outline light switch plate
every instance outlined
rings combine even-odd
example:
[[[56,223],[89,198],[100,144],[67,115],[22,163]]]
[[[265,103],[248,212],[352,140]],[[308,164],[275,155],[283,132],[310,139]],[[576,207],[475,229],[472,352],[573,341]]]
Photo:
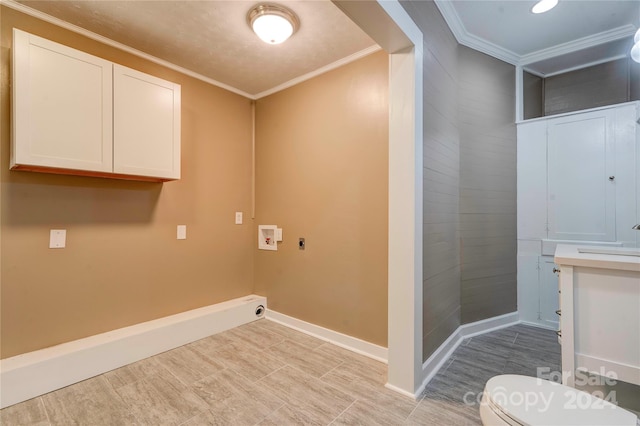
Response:
[[[177,239],[179,240],[183,240],[187,238],[186,233],[186,225],[178,225],[177,228]]]
[[[243,212],[236,212],[235,215],[235,224],[237,224],[238,225],[243,223]]]
[[[277,242],[279,242],[283,241],[283,233],[282,228],[276,228],[275,234],[275,238]]]
[[[66,230],[50,230],[50,241],[49,248],[65,248],[66,244]]]

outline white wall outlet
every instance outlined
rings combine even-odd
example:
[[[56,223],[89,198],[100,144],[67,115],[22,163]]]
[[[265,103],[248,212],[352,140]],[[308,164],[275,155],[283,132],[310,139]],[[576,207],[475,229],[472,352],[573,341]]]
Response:
[[[276,228],[275,234],[275,238],[277,242],[282,242],[283,240],[283,232],[282,228]]]
[[[49,248],[65,248],[66,244],[66,230],[50,230],[50,239]]]
[[[235,224],[238,225],[242,224],[243,222],[243,212],[235,212]]]
[[[178,225],[177,228],[177,239],[179,240],[183,240],[187,238],[186,233],[186,225]]]

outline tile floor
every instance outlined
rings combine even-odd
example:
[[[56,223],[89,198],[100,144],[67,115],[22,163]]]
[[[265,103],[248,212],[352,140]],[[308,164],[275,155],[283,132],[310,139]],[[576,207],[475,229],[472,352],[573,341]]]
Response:
[[[560,348],[552,331],[518,325],[465,340],[430,383],[420,399],[415,401],[386,389],[386,365],[348,351],[267,320],[260,320],[196,342],[10,407],[0,411],[0,424],[5,425],[252,425],[328,425],[354,424],[373,425],[453,425],[480,424],[476,397],[482,390],[487,379],[500,373],[536,374],[536,367],[549,367],[552,371],[559,370]]]

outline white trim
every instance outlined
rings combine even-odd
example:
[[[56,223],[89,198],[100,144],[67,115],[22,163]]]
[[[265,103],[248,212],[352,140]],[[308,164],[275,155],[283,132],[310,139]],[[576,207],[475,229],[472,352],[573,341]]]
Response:
[[[409,392],[406,391],[402,389],[392,385],[386,382],[385,386],[386,388],[415,400],[419,398],[415,395],[419,395],[419,393],[414,395],[413,393]]]
[[[283,83],[265,91],[259,93],[253,96],[253,99],[257,100],[296,85],[325,73],[343,66],[350,63],[381,50],[381,46],[374,45],[329,64],[318,69]]]
[[[519,323],[529,326],[531,326],[550,330],[557,331],[558,327],[540,322],[535,322],[521,319]]]
[[[522,121],[524,117],[524,91],[523,87],[524,85],[523,81],[524,77],[524,72],[522,66],[515,66],[515,114],[516,122]]]
[[[617,104],[608,105],[576,111],[574,111],[553,115],[553,118],[559,118],[579,114],[618,108],[624,106],[629,106],[634,105],[640,108],[640,101],[630,101]],[[549,242],[559,244],[577,244],[598,245],[605,246],[622,247],[624,243],[618,242],[586,241],[566,240],[555,240],[543,239],[541,243]],[[515,123],[517,124],[546,120],[550,117],[547,116],[543,117],[539,117],[520,121]]]
[[[5,359],[0,361],[0,409],[89,378],[200,339],[256,320],[255,310],[260,305],[266,306],[266,297],[251,295],[119,329]]]
[[[293,86],[322,74],[350,63],[381,50],[380,46],[376,45],[369,47],[311,72],[298,77],[267,90],[254,95],[185,68],[143,52],[65,21],[12,0],[0,0],[0,4],[81,35],[99,42],[121,50],[204,82],[221,88],[252,100],[256,100]]]
[[[128,46],[62,20],[19,3],[14,0],[0,0],[0,4],[47,22],[71,31],[99,42],[124,51],[131,54],[194,78],[237,94],[250,99],[255,99],[254,96],[243,91],[195,72],[148,54]]]
[[[417,399],[422,392],[423,392],[427,385],[457,348],[463,340],[460,330],[461,327],[458,327],[432,354],[423,364],[422,369],[422,382],[416,391],[414,397]]]
[[[537,51],[520,57],[519,64],[526,65],[581,50],[597,46],[606,43],[634,36],[635,28],[633,25],[627,25],[617,28],[588,36],[548,48]]]
[[[468,32],[458,14],[451,0],[434,0],[436,5],[459,44],[469,47],[513,65],[527,65],[577,51],[633,36],[636,30],[633,25],[627,25],[598,33],[527,54],[520,55]],[[570,70],[563,70],[553,74],[565,72]]]
[[[621,54],[595,61],[568,68],[541,75],[538,75],[546,78],[551,77],[562,74],[587,68],[609,62],[626,58],[628,54]]]
[[[407,36],[413,45],[390,55],[389,108],[389,185],[388,268],[388,332],[389,364],[387,378],[388,387],[400,389],[409,394],[415,393],[421,379],[423,319],[423,248],[422,244],[423,226],[423,34],[399,2],[378,0],[379,4],[402,32]]]
[[[512,65],[519,65],[521,57],[517,54],[507,49],[472,34],[467,34],[465,38],[459,43],[468,47],[489,55]]]
[[[448,26],[452,32],[458,43],[462,44],[461,40],[465,39],[468,33],[453,4],[450,0],[433,0],[439,10]]]
[[[486,40],[469,33],[463,23],[454,7],[453,2],[449,0],[435,0],[435,3],[457,41],[461,44],[504,61],[513,65],[518,65],[520,58],[518,54],[494,44]]]
[[[459,327],[462,339],[468,338],[498,330],[507,327],[520,323],[519,318],[519,313],[516,311],[513,312],[462,325]]]
[[[520,323],[518,311],[502,315],[459,326],[454,333],[453,332],[423,364],[422,368],[423,378],[422,383],[413,396],[417,399],[424,390],[430,381],[449,358],[465,338],[473,337],[507,327]]]
[[[266,319],[280,324],[314,337],[351,351],[368,357],[387,364],[387,348],[323,327],[271,310],[268,309],[266,313]]]

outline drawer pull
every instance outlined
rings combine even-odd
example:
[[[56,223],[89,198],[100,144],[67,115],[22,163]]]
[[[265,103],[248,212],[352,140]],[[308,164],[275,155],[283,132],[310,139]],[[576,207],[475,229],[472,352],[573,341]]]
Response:
[[[560,273],[561,271],[559,268],[555,267],[553,269],[553,273]]]
[[[557,330],[556,332],[555,330],[555,333],[558,337],[562,337],[561,330]]]
[[[555,313],[559,316],[561,316],[561,310],[556,310]]]

